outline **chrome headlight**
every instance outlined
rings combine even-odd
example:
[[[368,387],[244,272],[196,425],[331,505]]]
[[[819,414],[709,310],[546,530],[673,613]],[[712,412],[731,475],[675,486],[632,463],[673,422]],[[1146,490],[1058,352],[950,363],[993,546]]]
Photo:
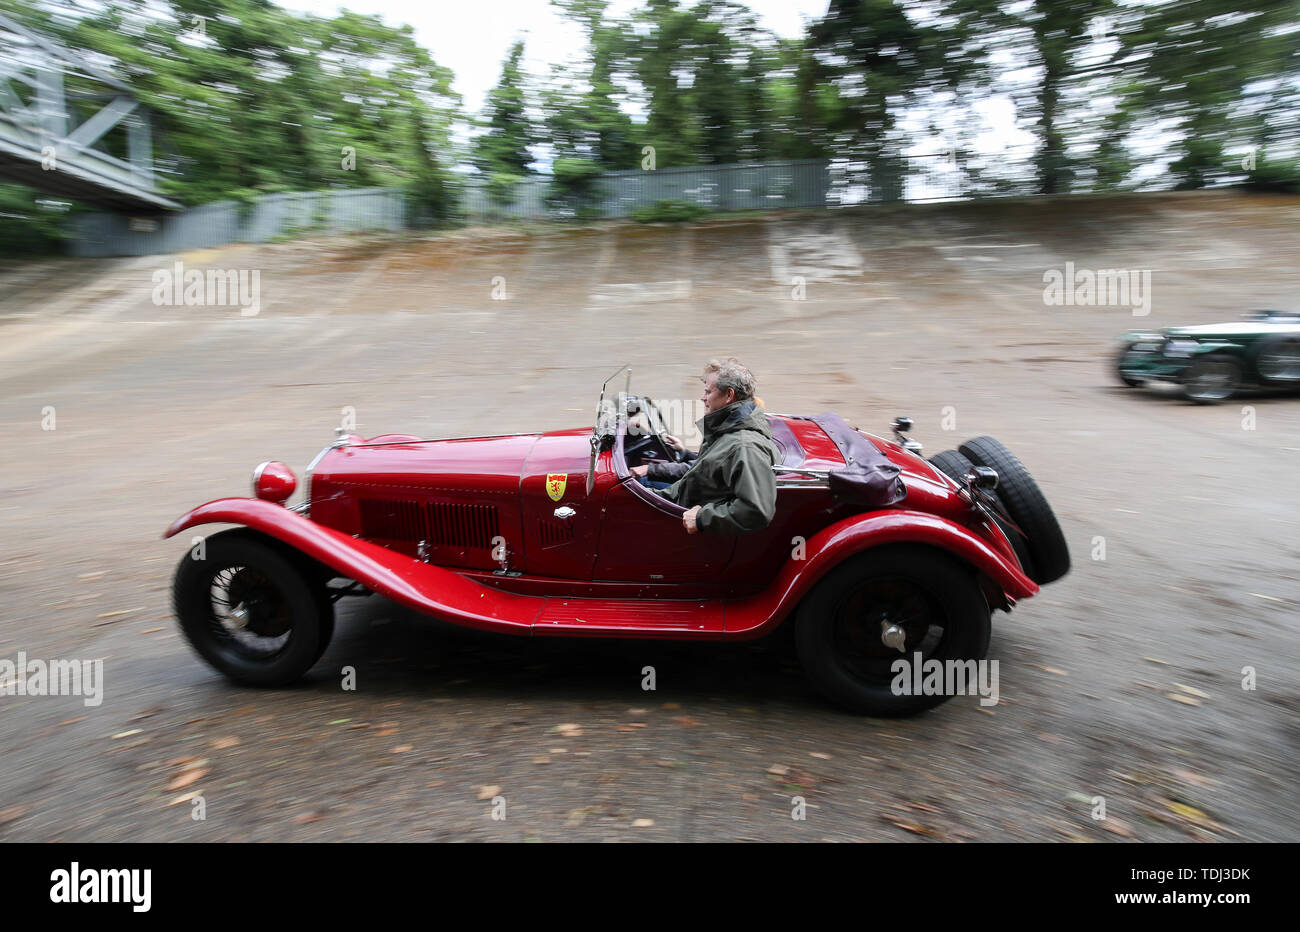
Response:
[[[1195,341],[1191,340],[1169,340],[1164,347],[1164,355],[1170,357],[1186,357],[1196,350],[1199,344]]]

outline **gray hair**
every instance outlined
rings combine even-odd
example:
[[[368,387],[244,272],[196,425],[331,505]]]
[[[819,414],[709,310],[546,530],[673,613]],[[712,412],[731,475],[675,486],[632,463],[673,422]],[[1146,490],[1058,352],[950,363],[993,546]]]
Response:
[[[716,385],[719,390],[731,389],[734,393],[737,401],[749,399],[756,392],[756,381],[752,373],[734,357],[729,357],[725,360],[711,359],[703,371],[706,379],[709,373],[716,373]]]

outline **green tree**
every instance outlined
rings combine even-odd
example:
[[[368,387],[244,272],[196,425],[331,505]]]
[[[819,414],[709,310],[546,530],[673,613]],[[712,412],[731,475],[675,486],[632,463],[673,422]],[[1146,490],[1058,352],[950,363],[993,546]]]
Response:
[[[484,176],[491,199],[503,207],[512,202],[518,185],[529,173],[534,157],[529,148],[541,140],[527,112],[528,102],[521,62],[524,49],[523,40],[516,40],[504,61],[500,80],[488,95],[484,118],[477,124],[486,131],[474,139],[473,163]]]
[[[903,156],[904,142],[897,130],[900,115],[926,94],[940,89],[954,90],[983,73],[982,46],[975,39],[989,12],[986,4],[969,0],[932,3],[925,21],[908,16],[908,7],[898,0],[831,0],[827,14],[809,28],[809,46],[817,57],[818,68],[805,76],[829,77],[832,87],[821,106],[830,116],[826,129],[829,148],[850,160],[851,174],[868,185],[872,201],[891,201],[901,198],[907,169]]]
[[[1300,59],[1300,31],[1296,31],[1297,8],[1293,0],[1268,0],[1243,11],[1234,0],[1165,0],[1133,8],[1119,30],[1121,67],[1132,79],[1128,97],[1152,121],[1164,121],[1177,136],[1172,148],[1171,179],[1176,189],[1199,188],[1241,173],[1239,162],[1252,143],[1294,151],[1297,140],[1297,78]]]

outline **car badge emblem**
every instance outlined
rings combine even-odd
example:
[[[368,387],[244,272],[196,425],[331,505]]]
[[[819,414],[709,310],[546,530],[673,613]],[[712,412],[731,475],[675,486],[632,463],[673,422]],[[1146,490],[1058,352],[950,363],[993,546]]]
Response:
[[[567,474],[547,474],[546,479],[546,489],[547,493],[552,500],[557,502],[561,500],[565,492],[567,484]]]

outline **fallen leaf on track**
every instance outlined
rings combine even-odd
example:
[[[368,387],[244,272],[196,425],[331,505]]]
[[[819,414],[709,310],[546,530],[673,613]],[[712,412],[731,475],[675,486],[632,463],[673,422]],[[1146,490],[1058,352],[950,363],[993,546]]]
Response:
[[[1101,827],[1108,831],[1123,837],[1134,837],[1130,826],[1121,820],[1110,817],[1103,820],[1098,820]]]
[[[188,770],[179,775],[166,785],[165,789],[169,791],[182,789],[193,784],[206,775],[209,771],[205,769],[195,769],[193,770]]]
[[[912,833],[928,836],[933,836],[937,833],[932,829],[919,823],[897,817],[890,814],[882,814],[882,818],[890,824],[896,827]]]

